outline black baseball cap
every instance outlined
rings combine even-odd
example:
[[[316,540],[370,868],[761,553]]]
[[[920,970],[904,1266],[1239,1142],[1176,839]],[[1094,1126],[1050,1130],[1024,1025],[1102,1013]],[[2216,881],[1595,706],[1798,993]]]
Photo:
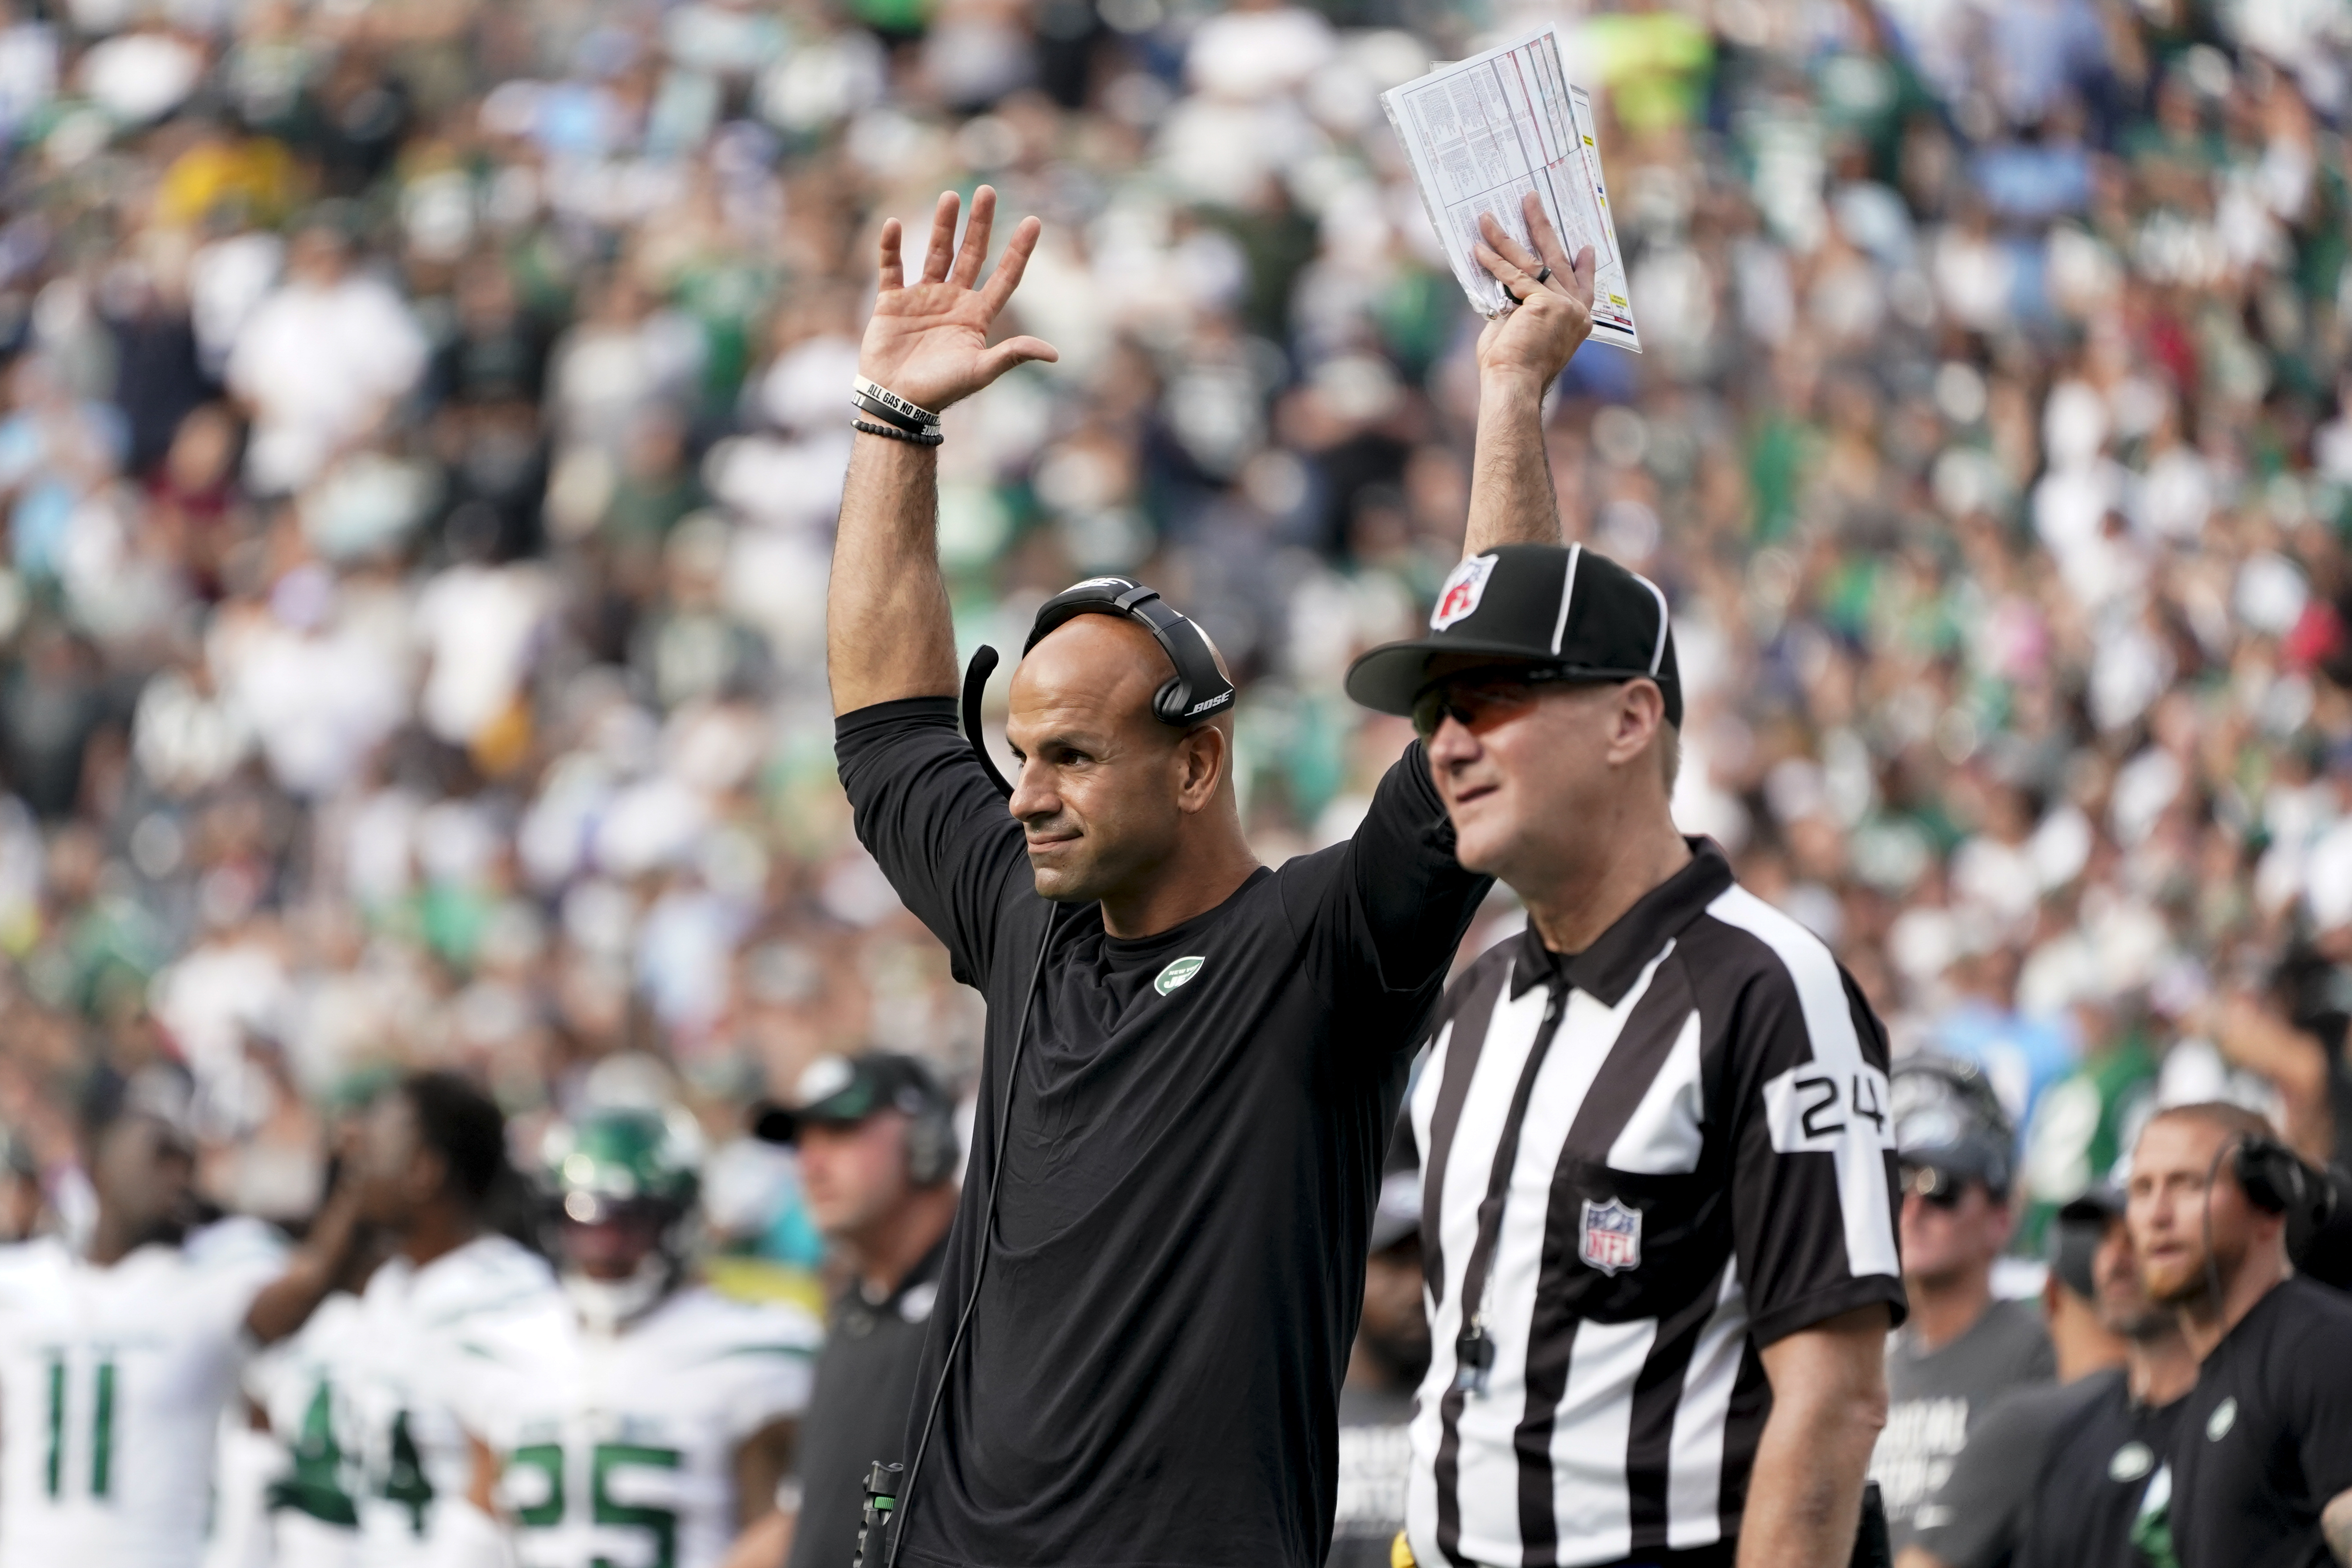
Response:
[[[1979,1182],[1996,1197],[2006,1197],[2011,1186],[2016,1138],[2013,1125],[1984,1070],[1971,1060],[1921,1051],[1895,1063],[1890,1075],[1890,1111],[1900,1164],[1913,1170],[1935,1173],[1936,1179],[1922,1185],[1922,1192],[1934,1193],[1943,1182]]]
[[[2126,1196],[2119,1187],[2105,1182],[2095,1184],[2059,1208],[2048,1233],[2049,1262],[2053,1272],[2077,1296],[2088,1301],[2097,1299],[2094,1260],[2110,1226],[2126,1214]]]
[[[763,1102],[752,1116],[752,1134],[764,1141],[787,1144],[796,1143],[802,1127],[811,1123],[839,1126],[855,1125],[884,1109],[896,1109],[911,1117],[952,1105],[934,1069],[919,1058],[898,1053],[872,1051],[851,1056],[830,1054],[817,1058],[803,1072],[786,1103]]]
[[[1504,665],[1527,665],[1598,682],[1649,678],[1662,689],[1666,722],[1679,727],[1684,710],[1668,605],[1663,592],[1648,579],[1584,545],[1504,545],[1461,561],[1441,588],[1426,637],[1382,645],[1360,656],[1349,670],[1345,688],[1353,700],[1379,711],[1405,716],[1430,684],[1429,667],[1440,656],[1475,656]]]

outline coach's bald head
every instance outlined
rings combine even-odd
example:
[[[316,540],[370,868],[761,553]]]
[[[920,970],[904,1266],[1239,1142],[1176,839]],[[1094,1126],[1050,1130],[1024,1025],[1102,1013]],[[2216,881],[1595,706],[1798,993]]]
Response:
[[[1152,712],[1152,697],[1177,671],[1148,628],[1125,617],[1083,613],[1045,636],[1015,668],[1011,686],[1006,735],[1020,761],[1010,810],[1023,825],[1037,892],[1060,901],[1103,901],[1107,926],[1118,935],[1131,923],[1153,930],[1148,911],[1162,892],[1203,867],[1228,866],[1235,853],[1246,858],[1233,778],[1231,711],[1185,730],[1160,722]]]

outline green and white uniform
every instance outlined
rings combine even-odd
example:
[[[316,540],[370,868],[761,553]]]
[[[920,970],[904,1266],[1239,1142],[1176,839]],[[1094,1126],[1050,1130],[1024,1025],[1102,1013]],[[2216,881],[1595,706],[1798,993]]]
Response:
[[[459,1364],[458,1342],[499,1322],[564,1305],[561,1290],[545,1261],[505,1237],[483,1236],[420,1268],[397,1256],[379,1267],[356,1304],[357,1312],[323,1329],[316,1363],[323,1375],[286,1395],[299,1409],[278,1432],[296,1453],[290,1480],[301,1477],[305,1435],[323,1430],[333,1438],[331,1457],[314,1440],[309,1455],[310,1480],[343,1476],[362,1568],[439,1568],[449,1557],[446,1532],[453,1509],[461,1509],[471,1477],[471,1451],[453,1407],[459,1382],[471,1370]],[[341,1507],[326,1491],[311,1493],[303,1511],[335,1529]],[[272,1398],[273,1425],[281,1419],[279,1398]]]
[[[461,1416],[501,1458],[500,1512],[512,1523],[521,1568],[709,1568],[721,1560],[739,1530],[734,1458],[744,1439],[777,1420],[797,1415],[806,1405],[823,1330],[814,1318],[794,1308],[735,1302],[698,1286],[674,1292],[611,1333],[589,1328],[568,1300],[527,1315],[508,1316],[462,1337]]]
[[[286,1252],[273,1232],[252,1221],[229,1221],[191,1236],[184,1246],[145,1245],[110,1267],[93,1266],[52,1237],[0,1248],[0,1563],[85,1568],[195,1568],[205,1552],[218,1431],[252,1345],[244,1320],[257,1293],[283,1271]]]
[[[361,1454],[361,1428],[353,1405],[353,1373],[364,1358],[364,1313],[359,1297],[341,1290],[326,1298],[297,1333],[258,1357],[246,1377],[247,1393],[264,1412],[281,1452],[280,1464],[266,1489],[273,1563],[284,1568],[362,1568],[357,1500],[368,1488]]]

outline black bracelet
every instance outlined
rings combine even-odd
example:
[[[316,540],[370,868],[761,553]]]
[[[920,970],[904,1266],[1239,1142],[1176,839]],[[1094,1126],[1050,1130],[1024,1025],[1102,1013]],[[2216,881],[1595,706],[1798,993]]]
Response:
[[[853,420],[853,428],[863,433],[927,447],[938,447],[943,443],[943,436],[936,431],[926,433],[900,429],[891,426],[874,423],[861,418]]]
[[[865,415],[912,434],[939,434],[940,427],[936,422],[927,422],[910,416],[859,390],[854,389],[852,402],[854,413]]]

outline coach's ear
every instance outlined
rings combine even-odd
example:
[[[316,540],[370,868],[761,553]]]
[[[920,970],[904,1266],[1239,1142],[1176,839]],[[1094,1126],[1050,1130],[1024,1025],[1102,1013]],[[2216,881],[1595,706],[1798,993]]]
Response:
[[[1233,742],[1225,721],[1200,725],[1179,739],[1176,748],[1176,773],[1179,809],[1189,815],[1205,810],[1216,798],[1230,769]]]

